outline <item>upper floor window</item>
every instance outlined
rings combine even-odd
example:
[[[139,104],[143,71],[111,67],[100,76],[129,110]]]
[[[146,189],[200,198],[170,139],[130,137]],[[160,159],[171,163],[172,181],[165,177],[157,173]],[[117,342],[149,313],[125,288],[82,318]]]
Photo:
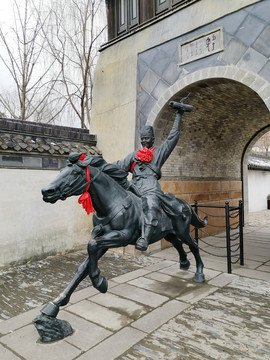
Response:
[[[117,4],[118,10],[118,34],[128,30],[133,26],[137,25],[139,21],[138,10],[138,0],[118,0]]]
[[[139,25],[144,23],[152,19],[156,18],[160,15],[174,8],[181,7],[201,0],[106,0],[107,7],[108,21],[108,34],[109,40],[111,40],[118,36],[128,32]]]
[[[130,0],[130,22],[131,26],[138,24],[139,19],[138,12],[138,0]]]
[[[156,0],[156,13],[158,13],[168,9],[169,7],[169,2],[171,1],[167,0]]]
[[[167,10],[171,8],[175,5],[180,3],[184,4],[185,3],[190,2],[190,0],[156,0],[156,8],[155,10],[157,14],[163,11]]]

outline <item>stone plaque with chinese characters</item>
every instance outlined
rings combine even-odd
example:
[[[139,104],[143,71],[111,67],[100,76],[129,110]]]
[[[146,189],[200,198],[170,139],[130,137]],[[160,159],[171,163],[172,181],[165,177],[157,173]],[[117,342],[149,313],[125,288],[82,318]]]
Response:
[[[218,28],[206,34],[201,35],[186,42],[179,45],[179,65],[181,65],[213,54],[219,52],[223,50],[223,35],[222,28]]]

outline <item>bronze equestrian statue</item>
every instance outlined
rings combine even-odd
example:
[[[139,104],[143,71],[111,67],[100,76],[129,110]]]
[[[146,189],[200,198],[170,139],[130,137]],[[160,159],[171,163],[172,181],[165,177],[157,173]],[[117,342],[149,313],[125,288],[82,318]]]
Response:
[[[184,98],[181,103],[171,102],[170,106],[177,109],[177,114],[173,125],[168,137],[162,145],[158,147],[154,147],[154,132],[152,126],[146,126],[141,130],[140,137],[143,149],[132,153],[122,160],[114,162],[119,168],[132,173],[132,180],[129,189],[141,198],[142,204],[143,219],[141,236],[137,240],[135,245],[136,249],[143,251],[147,250],[149,244],[152,236],[160,219],[162,210],[171,218],[177,217],[181,215],[184,216],[181,205],[172,194],[164,194],[158,181],[162,177],[161,169],[178,142],[180,135],[180,128],[182,116],[185,111],[192,111],[192,106],[183,103]]]
[[[158,180],[161,176],[161,168],[175,146],[179,138],[181,120],[183,112],[192,110],[192,106],[188,105],[183,100],[179,103],[171,102],[170,107],[177,109],[177,114],[171,131],[167,140],[159,147],[153,148],[154,138],[152,128],[147,127],[141,132],[142,151],[130,154],[124,160],[109,164],[100,156],[87,156],[81,153],[73,153],[69,155],[68,164],[51,184],[42,190],[43,198],[45,202],[55,203],[59,199],[64,200],[68,197],[81,195],[79,201],[88,213],[95,210],[93,217],[93,228],[90,240],[87,247],[88,255],[84,262],[79,266],[71,282],[58,298],[47,304],[41,311],[42,315],[33,320],[40,334],[45,332],[43,321],[47,316],[51,320],[57,316],[60,307],[68,303],[71,295],[82,280],[89,276],[94,287],[104,294],[108,287],[107,279],[99,274],[98,261],[110,248],[122,247],[132,244],[138,249],[146,250],[149,244],[154,243],[164,238],[174,246],[180,256],[180,269],[189,269],[190,263],[181,243],[188,245],[196,261],[196,271],[194,280],[200,283],[204,281],[203,264],[199,252],[198,244],[193,239],[190,232],[190,225],[201,228],[207,225],[207,218],[200,219],[187,202],[176,198],[170,194],[165,194],[161,191]],[[133,171],[133,177],[130,184],[127,180],[127,175],[129,170]]]

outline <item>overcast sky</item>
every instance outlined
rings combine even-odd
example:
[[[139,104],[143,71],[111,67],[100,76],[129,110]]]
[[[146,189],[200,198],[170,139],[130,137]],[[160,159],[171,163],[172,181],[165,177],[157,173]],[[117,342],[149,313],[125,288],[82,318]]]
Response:
[[[12,9],[13,0],[4,0],[0,1],[0,8],[1,20],[1,24],[3,21],[7,21],[11,19]]]
[[[13,0],[0,0],[0,16],[1,25],[4,23],[10,24],[13,20],[12,13],[13,15],[12,8]],[[5,88],[12,84],[12,82],[9,74],[2,62],[0,60],[0,89]],[[1,55],[4,52],[3,47],[0,46]]]

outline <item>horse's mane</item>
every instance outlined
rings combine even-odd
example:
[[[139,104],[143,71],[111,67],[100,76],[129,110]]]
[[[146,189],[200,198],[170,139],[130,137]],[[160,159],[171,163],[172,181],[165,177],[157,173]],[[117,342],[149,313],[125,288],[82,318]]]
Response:
[[[83,161],[79,160],[79,159],[82,154],[83,153],[71,153],[68,158],[68,163],[72,164],[76,163],[78,166],[83,167],[90,165],[97,168],[102,172],[108,175],[109,176],[125,189],[129,188],[128,187],[128,183],[127,178],[128,173],[127,172],[123,170],[118,168],[116,165],[107,163],[103,158],[102,155],[89,155],[85,157]]]

